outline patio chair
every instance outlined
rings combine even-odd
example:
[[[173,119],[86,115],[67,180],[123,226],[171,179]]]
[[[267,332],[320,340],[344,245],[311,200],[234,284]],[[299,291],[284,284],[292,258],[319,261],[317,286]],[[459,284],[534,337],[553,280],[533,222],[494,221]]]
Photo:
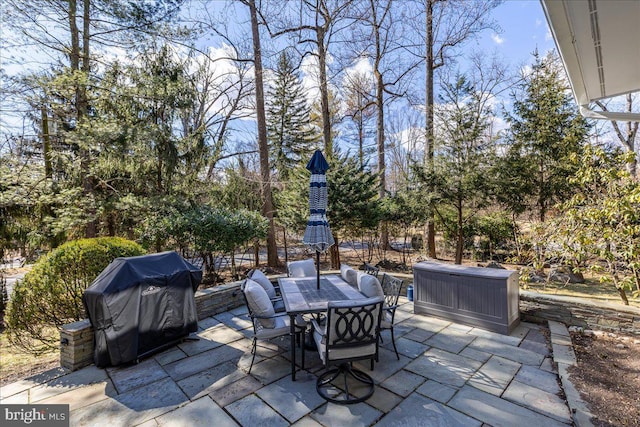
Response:
[[[280,313],[285,311],[285,306],[282,298],[279,293],[279,287],[275,287],[273,284],[261,270],[257,269],[253,269],[248,273],[247,277],[252,280],[256,282],[263,287],[271,301],[274,307],[275,313]]]
[[[371,265],[367,263],[364,263],[364,267],[363,269],[365,273],[378,277],[379,272],[379,268],[375,266]]]
[[[384,298],[384,292],[381,285],[379,280],[374,276],[365,273],[359,272],[357,274],[357,286],[359,291],[366,296],[370,298],[373,297],[380,297]]]
[[[381,284],[385,300],[383,308],[383,313],[381,321],[381,330],[390,330],[393,347],[397,358],[399,361],[399,356],[395,342],[394,331],[394,323],[395,313],[398,306],[398,301],[403,284],[403,280],[395,277],[384,272],[382,279],[382,284]]]
[[[329,302],[326,321],[323,325],[312,319],[313,337],[316,343],[320,357],[327,370],[319,376],[316,382],[316,389],[320,396],[331,402],[339,404],[352,404],[364,401],[370,397],[375,392],[375,385],[373,379],[363,371],[353,368],[352,361],[371,359],[371,371],[378,353],[378,342],[380,327],[380,322],[383,298],[377,297],[360,300]],[[338,366],[329,367],[333,364]]]
[[[252,361],[248,372],[250,375],[255,358],[258,340],[267,340],[282,336],[286,336],[290,334],[290,317],[285,313],[276,314],[273,305],[266,292],[261,285],[248,278],[241,286],[241,290],[244,297],[253,326],[252,345]],[[302,338],[306,330],[306,323],[302,316],[296,316],[295,324],[298,345],[302,342]],[[302,351],[302,360],[301,365],[304,369],[304,351]]]
[[[309,258],[309,259],[298,261],[292,261],[287,263],[288,271],[288,276],[296,278],[303,277],[316,277],[317,273],[315,263],[313,259]]]
[[[341,264],[340,269],[340,274],[342,279],[353,287],[357,287],[357,271],[348,265],[346,264]]]

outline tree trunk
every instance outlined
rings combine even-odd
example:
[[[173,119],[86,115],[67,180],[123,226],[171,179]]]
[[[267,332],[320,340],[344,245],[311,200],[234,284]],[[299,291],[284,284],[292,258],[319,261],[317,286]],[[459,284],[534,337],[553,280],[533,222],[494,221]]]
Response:
[[[319,66],[319,83],[321,95],[321,110],[323,125],[323,135],[325,155],[329,158],[333,158],[333,151],[330,119],[328,85],[326,73],[326,49],[324,43],[324,31],[321,27],[316,33],[317,39]]]
[[[334,233],[334,239],[336,243],[334,245],[330,247],[329,252],[330,256],[331,268],[336,270],[340,268],[341,263],[340,256],[338,240]]]
[[[53,178],[53,174],[51,158],[51,146],[49,130],[49,126],[47,109],[44,104],[41,108],[42,131],[43,139],[43,154],[45,170],[45,177],[49,179]]]
[[[464,245],[463,218],[463,214],[462,205],[460,200],[457,207],[457,222],[456,239],[456,243],[455,264],[462,264]]]
[[[620,125],[617,121],[611,119],[611,124],[615,131],[618,138],[625,149],[635,154],[634,158],[631,162],[627,163],[626,167],[631,176],[636,180],[640,179],[640,171],[637,166],[638,162],[638,154],[636,151],[635,141],[638,133],[640,122],[626,122],[626,126],[625,133],[622,132]],[[631,94],[626,94],[626,111],[630,113],[633,111],[633,98]],[[596,101],[596,104],[600,106],[604,111],[608,111],[606,105],[600,101]]]
[[[386,173],[385,150],[384,119],[384,96],[382,75],[377,68],[374,72],[376,79],[376,87],[377,122],[376,137],[377,141],[378,161],[379,184],[378,195],[381,201],[386,195]],[[384,250],[389,249],[389,241],[388,228],[386,223],[384,220],[381,225],[381,245]]]
[[[233,280],[238,280],[237,274],[236,271],[236,265],[235,258],[236,248],[234,247],[231,252],[230,257],[231,255],[231,273]]]
[[[76,98],[76,125],[78,127],[85,118],[88,109],[86,91],[86,87],[78,81],[80,71],[86,76],[90,70],[89,61],[89,41],[90,19],[89,0],[83,0],[83,48],[81,53],[80,46],[80,35],[77,23],[77,0],[69,0],[68,5],[69,28],[71,37],[71,48],[69,52],[70,68],[74,74]],[[97,227],[95,217],[96,213],[93,204],[93,184],[90,174],[90,152],[89,147],[81,147],[79,152],[80,160],[80,171],[84,198],[90,199],[86,213],[88,218],[85,228],[85,237],[89,238],[96,237],[97,233]]]
[[[625,305],[630,305],[625,291],[623,287],[619,284],[619,280],[618,273],[615,261],[607,260],[608,268],[612,278],[615,287],[620,297]],[[611,251],[610,242],[607,242],[607,251]]]
[[[274,210],[271,187],[270,176],[269,158],[264,100],[263,73],[261,57],[261,49],[256,7],[255,0],[248,0],[247,3],[250,9],[254,55],[255,75],[256,106],[258,133],[258,142],[262,183],[261,189],[263,201],[262,212],[269,222],[269,226],[267,238],[267,250],[268,266],[273,267],[278,267],[280,263],[278,258],[275,229]]]
[[[425,116],[426,121],[425,136],[425,155],[424,159],[425,167],[428,171],[433,171],[434,151],[434,126],[433,122],[434,118],[433,108],[434,102],[434,82],[433,77],[434,67],[433,44],[433,0],[427,0],[426,5],[426,68],[426,83]],[[432,258],[436,258],[435,241],[435,214],[432,207],[429,210],[427,224],[427,243],[428,255]]]
[[[254,267],[259,267],[260,263],[259,253],[260,247],[259,241],[257,239],[254,243],[253,247],[254,249]]]
[[[282,229],[283,233],[283,242],[285,257],[285,264],[289,263],[288,262],[288,246],[286,229],[283,225]]]
[[[375,2],[371,0],[371,5],[375,42],[374,74],[376,85],[376,97],[375,101],[377,117],[376,124],[376,140],[378,160],[377,165],[378,167],[379,181],[378,195],[380,200],[384,199],[386,195],[386,173],[385,150],[384,103],[384,84],[382,72],[380,70],[380,62],[382,58],[382,52],[380,28],[381,23],[377,21],[377,14]],[[381,225],[381,245],[384,251],[389,249],[389,238],[387,225],[384,220]]]
[[[616,290],[617,290],[624,304],[628,306],[629,304],[629,302],[625,292],[624,288],[616,286]]]
[[[359,117],[357,123],[358,131],[359,149],[358,154],[359,152],[360,170],[364,170],[364,123],[363,114],[360,110]],[[360,103],[361,106],[361,101]]]
[[[544,191],[545,184],[544,169],[544,165],[542,157],[539,163],[539,178],[538,196],[539,218],[540,222],[544,223],[546,216],[546,199]]]

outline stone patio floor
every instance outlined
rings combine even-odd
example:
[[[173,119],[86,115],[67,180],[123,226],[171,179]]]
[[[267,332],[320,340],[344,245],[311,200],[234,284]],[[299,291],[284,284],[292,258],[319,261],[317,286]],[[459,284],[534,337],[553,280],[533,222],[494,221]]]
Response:
[[[550,322],[549,327],[523,322],[508,336],[413,313],[413,304],[401,297],[401,306],[396,315],[396,341],[401,360],[396,359],[388,331],[383,333],[379,361],[370,372],[368,360],[358,366],[371,374],[377,384],[375,394],[366,402],[345,406],[328,403],[317,394],[315,388],[316,374],[324,370],[316,351],[306,351],[305,371],[299,371],[294,383],[290,378],[289,337],[281,338],[259,345],[255,363],[249,376],[251,326],[245,306],[199,321],[198,340],[185,342],[131,366],[102,369],[92,366],[73,372],[58,368],[0,388],[0,403],[70,404],[70,426],[249,426],[449,426],[573,426],[570,397],[575,393],[563,389],[558,370],[575,359],[566,327],[562,323]]]

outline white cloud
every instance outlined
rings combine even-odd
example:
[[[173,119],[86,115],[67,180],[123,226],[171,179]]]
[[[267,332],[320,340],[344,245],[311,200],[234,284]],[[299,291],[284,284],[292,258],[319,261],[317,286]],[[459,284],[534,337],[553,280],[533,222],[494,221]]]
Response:
[[[369,59],[365,57],[360,57],[354,64],[354,65],[344,70],[346,75],[345,79],[350,76],[357,75],[363,75],[369,77],[373,77],[373,67]]]
[[[503,44],[505,40],[505,39],[499,36],[498,34],[494,33],[491,37],[494,42],[499,45]]]
[[[319,69],[318,57],[315,55],[308,55],[304,57],[301,63],[300,68],[302,75],[302,86],[305,91],[308,104],[312,105],[320,100]],[[334,60],[333,56],[327,53],[326,62],[327,68]],[[338,95],[337,88],[328,82],[330,90],[335,94]],[[327,69],[327,76],[329,74]]]
[[[390,140],[408,152],[413,153],[424,150],[425,133],[426,131],[424,127],[408,127],[396,133],[389,135]]]
[[[319,72],[318,58],[314,55],[308,55],[303,58],[300,68],[302,75],[302,85],[306,94],[308,103],[311,105],[320,99],[319,80]]]
[[[550,30],[548,30],[545,35],[545,41],[551,41],[553,40],[553,36]]]

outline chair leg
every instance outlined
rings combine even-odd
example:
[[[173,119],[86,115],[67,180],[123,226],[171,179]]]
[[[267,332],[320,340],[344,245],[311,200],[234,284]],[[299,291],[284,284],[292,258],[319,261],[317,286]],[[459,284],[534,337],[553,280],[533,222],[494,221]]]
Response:
[[[345,362],[338,367],[330,368],[319,376],[316,382],[316,389],[320,396],[328,401],[339,404],[353,404],[365,401],[372,396],[375,390],[375,381],[366,373],[353,368],[349,362]],[[347,376],[351,376],[355,380],[360,383],[354,391],[357,394],[353,394],[349,387]],[[343,392],[337,395],[330,390],[334,389],[339,386],[331,384],[336,379],[342,384],[339,388],[343,388]],[[344,378],[338,379],[341,375]]]
[[[251,349],[252,355],[252,359],[250,367],[248,373],[250,374],[255,359],[256,351],[257,353],[256,348],[257,340],[254,336],[252,347],[252,351]]]
[[[391,331],[391,335],[393,347],[396,354],[397,360],[400,360],[399,357],[398,351],[396,346],[394,334],[394,329],[392,326],[390,330]]]
[[[300,332],[301,339],[300,337],[301,346],[300,344],[301,354],[301,368],[304,369],[305,367],[305,345],[304,347],[305,335],[306,329]]]

